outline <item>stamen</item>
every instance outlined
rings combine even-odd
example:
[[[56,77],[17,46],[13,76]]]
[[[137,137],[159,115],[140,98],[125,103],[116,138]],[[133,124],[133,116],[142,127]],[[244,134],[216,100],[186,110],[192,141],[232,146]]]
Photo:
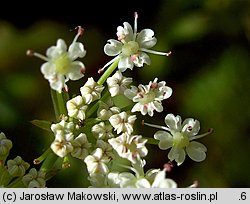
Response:
[[[98,71],[98,74],[102,74],[104,72],[104,68],[100,68]]]
[[[134,42],[136,37],[137,31],[137,25],[138,13],[136,12],[134,12],[134,19],[135,17],[134,22],[134,31],[133,36],[133,40]]]
[[[211,128],[208,130],[209,131],[203,134],[194,136],[190,138],[190,142],[192,140],[201,138],[210,134],[213,132],[213,128]]]
[[[170,171],[172,170],[174,166],[172,162],[170,160],[168,163],[164,164],[163,169],[164,167],[164,171],[168,172],[172,172]]]
[[[167,54],[166,52],[166,56],[170,56],[172,53],[170,50]]]
[[[143,122],[143,125],[145,125],[156,128],[161,129],[168,131],[170,131],[170,129],[164,126],[156,125]]]
[[[84,74],[85,74],[86,70],[85,66],[84,68],[83,66],[80,70],[81,73]]]
[[[67,85],[65,84],[63,88],[64,92],[68,93],[69,91],[69,89]]]
[[[103,72],[107,66],[108,67],[110,65],[119,58],[119,55],[117,56],[107,63],[101,68],[98,70],[98,72],[99,74]]]
[[[82,36],[84,31],[84,29],[80,26],[78,26],[74,29],[78,29],[77,35],[75,37],[72,43],[72,44],[76,42],[80,35],[81,36]]]
[[[169,56],[171,53],[171,51],[167,52],[163,52],[151,50],[144,48],[140,48],[139,50],[153,54],[162,55]]]
[[[144,125],[144,122],[146,121],[142,120],[141,123],[141,125]]]
[[[34,56],[39,58],[45,61],[50,61],[48,60],[50,59],[45,56],[35,52],[32,50],[30,49],[26,51],[26,55],[30,57]]]
[[[30,49],[26,51],[26,55],[30,57],[32,57],[34,55],[34,51]]]
[[[64,169],[69,168],[71,165],[69,161],[69,159],[66,155],[66,157],[64,157],[62,167]]]
[[[41,156],[33,160],[33,163],[37,165],[38,164],[39,164],[47,158],[51,151],[51,150],[49,147]]]

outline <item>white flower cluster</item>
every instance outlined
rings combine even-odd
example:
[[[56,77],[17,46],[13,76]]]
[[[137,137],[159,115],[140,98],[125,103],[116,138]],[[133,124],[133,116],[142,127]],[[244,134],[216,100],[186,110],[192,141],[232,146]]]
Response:
[[[55,138],[50,147],[53,153],[67,161],[69,155],[85,162],[91,186],[96,187],[113,187],[174,188],[178,185],[171,179],[166,178],[167,169],[152,169],[144,173],[145,159],[148,154],[147,144],[155,144],[159,141],[159,148],[163,150],[171,149],[167,155],[171,162],[175,161],[179,165],[184,162],[186,154],[195,161],[199,162],[205,160],[207,148],[202,144],[193,140],[209,134],[198,135],[200,125],[198,121],[191,118],[181,121],[181,117],[168,114],[165,119],[166,127],[145,123],[144,124],[149,126],[164,129],[155,133],[151,138],[147,138],[138,132],[137,124],[138,114],[152,117],[157,113],[163,112],[164,108],[163,100],[168,99],[172,94],[172,90],[165,81],[158,81],[158,77],[146,85],[139,84],[138,86],[132,85],[134,79],[124,76],[123,72],[134,67],[142,67],[144,63],[150,66],[151,62],[148,53],[168,56],[171,53],[159,52],[151,50],[157,41],[151,29],[144,29],[137,34],[137,13],[135,13],[134,28],[127,22],[117,28],[117,40],[110,39],[104,47],[104,51],[108,56],[116,56],[101,69],[108,68],[97,82],[93,77],[89,77],[84,85],[80,89],[80,94],[68,99],[60,110],[65,109],[60,121],[50,126]],[[47,61],[41,68],[45,78],[49,81],[51,88],[62,94],[63,89],[68,90],[66,83],[69,79],[76,80],[83,77],[84,66],[82,62],[74,60],[84,57],[86,52],[82,43],[76,42],[78,38],[82,33],[83,29],[78,26],[78,33],[67,51],[65,42],[59,38],[56,45],[48,49],[45,57],[37,53],[31,53]],[[33,186],[44,186],[37,177],[42,177],[32,170],[31,174],[34,178]],[[6,143],[0,149],[4,153],[10,145],[1,134],[2,143]],[[126,104],[121,106],[117,101],[117,97],[122,97]],[[28,178],[25,178],[26,185],[30,186]],[[119,68],[113,75],[115,68]]]

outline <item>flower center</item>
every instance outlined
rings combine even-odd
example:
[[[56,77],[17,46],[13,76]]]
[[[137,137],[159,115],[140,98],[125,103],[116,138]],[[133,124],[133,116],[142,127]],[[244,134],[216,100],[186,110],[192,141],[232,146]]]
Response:
[[[69,69],[70,62],[68,58],[68,53],[66,52],[55,60],[54,63],[56,66],[56,71],[61,74],[64,75],[68,73]]]
[[[131,41],[123,45],[122,49],[122,53],[126,56],[130,56],[136,54],[138,52],[139,48],[139,47],[138,43],[134,41]]]
[[[175,146],[181,148],[187,147],[189,144],[189,140],[188,136],[185,135],[179,132],[177,132],[173,134],[173,146]]]
[[[140,103],[146,104],[154,101],[155,99],[155,93],[152,91],[150,91],[146,94],[144,94],[140,101],[142,102]]]

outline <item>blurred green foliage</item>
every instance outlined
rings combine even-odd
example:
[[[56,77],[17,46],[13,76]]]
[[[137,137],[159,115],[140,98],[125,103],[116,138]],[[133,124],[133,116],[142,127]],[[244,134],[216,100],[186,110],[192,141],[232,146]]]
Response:
[[[152,65],[146,66],[142,69],[134,69],[132,74],[138,82],[145,84],[157,77],[161,80],[166,80],[168,85],[173,88],[173,94],[171,98],[164,102],[165,108],[164,113],[156,114],[157,119],[145,118],[148,122],[164,125],[164,118],[167,113],[180,114],[182,118],[191,117],[198,119],[201,123],[201,132],[205,132],[210,128],[214,128],[214,133],[200,140],[204,144],[208,147],[207,159],[201,163],[196,163],[188,159],[179,167],[175,167],[169,176],[174,178],[183,188],[195,180],[199,181],[201,187],[250,187],[250,178],[249,174],[250,162],[250,93],[250,54],[249,50],[250,34],[250,1],[244,0],[211,0],[207,1],[195,0],[183,0],[167,1],[161,0],[157,5],[157,13],[149,13],[152,18],[149,23],[143,21],[145,13],[139,14],[139,30],[147,27],[153,29],[158,40],[155,50],[172,51],[172,55],[167,58],[151,55]],[[75,32],[69,32],[75,25],[69,25],[52,21],[40,21],[25,29],[20,29],[0,19],[0,128],[14,143],[12,154],[22,156],[29,164],[48,147],[53,138],[44,131],[35,127],[29,122],[35,119],[54,120],[54,113],[51,102],[48,82],[44,79],[40,72],[41,61],[34,58],[29,58],[25,56],[26,49],[33,48],[38,52],[44,53],[49,46],[54,45],[57,38],[64,38],[68,44],[74,39]],[[89,26],[81,39],[87,50],[87,54],[83,61],[87,69],[86,75],[98,78],[97,70],[111,58],[104,56],[103,47],[107,39],[115,37],[116,26],[109,22],[101,22],[106,24],[107,31],[99,30],[97,25]],[[75,161],[73,167],[58,174],[55,178],[48,182],[48,187],[82,187],[86,181],[85,174],[82,170],[84,165]],[[150,151],[148,167],[160,168],[167,160],[167,152],[161,151],[149,146]],[[85,80],[81,78],[78,82],[69,84],[72,93],[78,93]],[[149,137],[153,135],[156,130],[143,126],[145,136]],[[129,19],[131,14],[124,9],[120,12]],[[119,24],[123,24],[124,18]]]

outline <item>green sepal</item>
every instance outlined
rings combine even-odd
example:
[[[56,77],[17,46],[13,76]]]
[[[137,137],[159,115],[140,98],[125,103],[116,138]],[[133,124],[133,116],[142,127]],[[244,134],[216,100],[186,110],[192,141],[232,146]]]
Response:
[[[32,120],[31,123],[36,126],[44,130],[52,132],[51,131],[51,127],[52,123],[50,121],[42,120]]]

